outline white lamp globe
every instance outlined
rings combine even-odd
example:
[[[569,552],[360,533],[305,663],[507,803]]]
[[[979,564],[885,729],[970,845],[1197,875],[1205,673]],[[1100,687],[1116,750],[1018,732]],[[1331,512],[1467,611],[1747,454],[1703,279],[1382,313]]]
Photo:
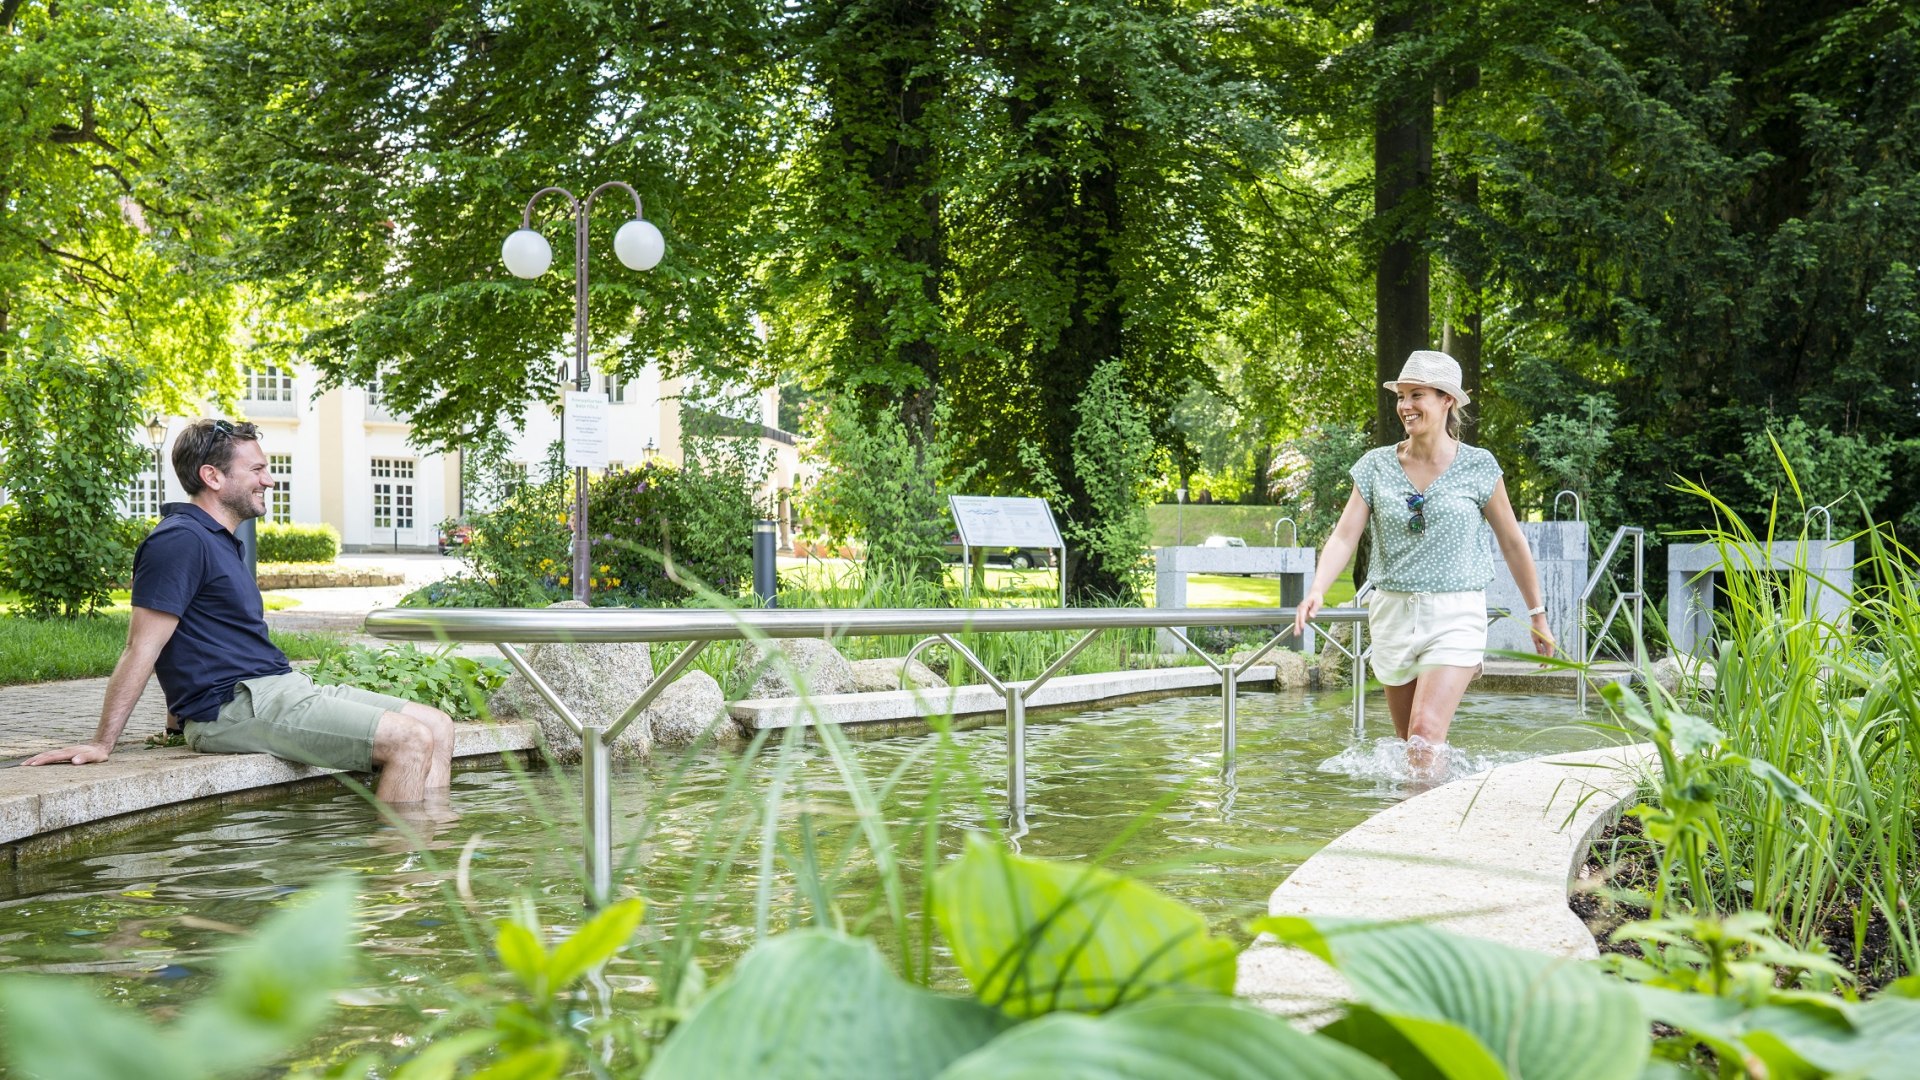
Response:
[[[614,239],[616,253],[621,262],[629,268],[638,271],[650,270],[659,264],[664,255],[665,246],[664,237],[658,228],[650,222],[637,218],[621,226]]]
[[[550,267],[553,255],[551,247],[541,234],[531,229],[523,228],[512,232],[503,243],[501,253],[503,261],[510,273],[520,278],[531,279],[539,277]]]

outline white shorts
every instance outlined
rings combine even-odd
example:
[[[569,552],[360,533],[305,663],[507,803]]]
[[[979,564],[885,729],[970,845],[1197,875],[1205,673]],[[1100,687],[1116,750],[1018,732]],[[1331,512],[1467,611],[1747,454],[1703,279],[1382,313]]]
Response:
[[[1476,668],[1483,663],[1487,640],[1487,611],[1484,591],[1432,593],[1407,593],[1376,588],[1368,597],[1369,629],[1372,636],[1372,667],[1376,678],[1385,686],[1404,686],[1424,672],[1440,666]]]

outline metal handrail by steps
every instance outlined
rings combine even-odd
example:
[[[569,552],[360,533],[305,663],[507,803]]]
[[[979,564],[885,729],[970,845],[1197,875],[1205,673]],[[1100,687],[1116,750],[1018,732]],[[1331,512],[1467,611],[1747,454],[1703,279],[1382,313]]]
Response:
[[[582,741],[584,836],[589,905],[599,906],[610,898],[612,865],[611,744],[713,641],[907,635],[926,636],[945,644],[1004,698],[1007,735],[1007,798],[1011,825],[1022,830],[1026,811],[1025,714],[1034,694],[1100,633],[1111,629],[1166,628],[1222,678],[1222,766],[1230,770],[1236,742],[1238,679],[1293,631],[1290,624],[1241,662],[1215,660],[1177,628],[1194,625],[1255,626],[1293,622],[1294,608],[1224,609],[1167,608],[1063,609],[799,609],[665,610],[565,608],[557,609],[381,609],[366,617],[366,633],[389,640],[492,643]],[[662,642],[686,642],[686,647],[615,720],[576,716],[515,647],[534,643]],[[1087,630],[1034,681],[999,681],[954,635],[966,633]],[[1355,660],[1355,729],[1364,724],[1364,672],[1360,669],[1366,612],[1356,607],[1319,611],[1318,620],[1355,623],[1354,649],[1335,645]]]
[[[1635,668],[1643,672],[1647,669],[1644,620],[1645,587],[1644,576],[1645,528],[1634,526],[1622,526],[1617,528],[1609,544],[1599,559],[1580,596],[1582,616],[1578,623],[1579,631],[1578,655],[1583,665],[1591,666],[1605,642],[1609,631],[1623,604],[1631,602],[1630,624],[1632,628]],[[1632,590],[1623,592],[1616,588],[1616,595],[1590,645],[1585,614],[1603,583],[1612,584],[1611,570],[1613,562],[1628,539],[1632,542]],[[1584,671],[1577,678],[1579,707],[1584,711],[1587,705],[1588,681]]]

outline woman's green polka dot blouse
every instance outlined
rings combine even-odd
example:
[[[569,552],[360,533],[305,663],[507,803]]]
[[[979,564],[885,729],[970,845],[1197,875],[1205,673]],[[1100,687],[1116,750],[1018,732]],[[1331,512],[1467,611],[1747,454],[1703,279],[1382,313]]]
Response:
[[[1452,464],[1421,493],[1420,528],[1413,528],[1415,514],[1408,501],[1417,491],[1401,466],[1395,446],[1380,447],[1365,454],[1350,471],[1357,490],[1369,505],[1372,547],[1369,575],[1378,588],[1404,592],[1447,592],[1484,590],[1493,578],[1491,532],[1482,512],[1503,473],[1490,451],[1461,443]]]

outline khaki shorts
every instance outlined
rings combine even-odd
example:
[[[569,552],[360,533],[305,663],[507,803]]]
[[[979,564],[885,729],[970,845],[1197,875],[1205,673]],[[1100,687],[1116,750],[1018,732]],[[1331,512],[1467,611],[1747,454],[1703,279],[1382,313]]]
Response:
[[[1368,596],[1369,628],[1372,638],[1372,665],[1376,678],[1385,686],[1404,686],[1429,669],[1444,666],[1476,668],[1483,663],[1487,640],[1487,615],[1484,591],[1413,593],[1376,589]]]
[[[346,686],[316,686],[303,671],[241,681],[235,688],[235,695],[212,721],[186,723],[185,735],[188,746],[199,753],[262,753],[312,766],[359,772],[371,771],[374,734],[383,713],[402,711],[409,703],[404,699]]]

